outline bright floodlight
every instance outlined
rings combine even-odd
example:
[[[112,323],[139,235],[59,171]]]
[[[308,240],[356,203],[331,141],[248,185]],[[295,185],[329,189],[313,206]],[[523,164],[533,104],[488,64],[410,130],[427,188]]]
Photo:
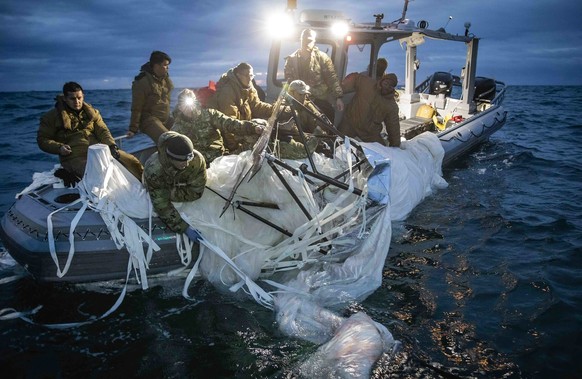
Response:
[[[331,30],[333,34],[337,37],[341,37],[345,36],[348,32],[349,28],[347,23],[343,21],[338,21],[334,23],[333,23],[331,27]]]
[[[266,26],[268,32],[272,38],[280,39],[288,37],[292,35],[294,31],[294,23],[292,18],[290,14],[286,13],[278,13],[270,15],[267,19]]]

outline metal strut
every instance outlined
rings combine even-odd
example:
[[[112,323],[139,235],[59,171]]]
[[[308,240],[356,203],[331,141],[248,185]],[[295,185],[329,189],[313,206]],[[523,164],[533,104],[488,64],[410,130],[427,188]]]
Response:
[[[228,199],[215,190],[209,187],[205,187],[215,194],[224,200],[225,200],[236,209],[238,209],[250,216],[284,234],[291,238],[293,234],[284,228],[279,226],[259,215],[244,207],[243,205],[255,206],[273,209],[280,209],[278,205],[276,204],[260,202],[256,202],[234,201]]]
[[[289,185],[285,179],[275,165],[271,159],[267,159],[267,162],[272,169],[280,180],[289,193],[305,215],[308,219],[310,222],[312,219],[312,217],[308,211],[302,203],[298,197]]]

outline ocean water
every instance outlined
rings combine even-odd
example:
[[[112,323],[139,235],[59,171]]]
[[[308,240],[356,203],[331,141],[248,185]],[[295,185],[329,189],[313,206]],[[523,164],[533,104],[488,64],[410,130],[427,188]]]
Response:
[[[343,316],[362,310],[389,329],[403,347],[392,359],[384,355],[373,369],[372,378],[578,378],[582,376],[582,167],[582,87],[560,87],[509,86],[504,103],[509,113],[507,124],[484,145],[443,171],[449,186],[423,201],[404,222],[395,224],[390,253],[385,264],[383,285],[363,303],[353,303],[343,311]],[[17,319],[0,321],[0,373],[7,378],[73,377],[212,378],[294,378],[297,367],[317,349],[317,345],[287,337],[278,331],[273,313],[249,300],[240,300],[216,291],[209,285],[199,282],[189,290],[198,299],[194,303],[181,297],[181,281],[158,282],[146,291],[130,291],[119,309],[107,318],[82,327],[57,331]],[[31,182],[32,173],[51,169],[57,160],[39,150],[35,140],[39,117],[53,106],[55,92],[29,92],[25,93],[0,93],[0,121],[4,127],[0,140],[0,216],[7,212],[17,193]],[[32,318],[37,324],[82,321],[106,311],[117,299],[120,287],[95,284],[88,286],[39,284],[27,276],[0,285],[0,307],[24,311],[43,306]],[[110,91],[86,91],[86,100],[98,108],[115,136],[124,133],[128,124],[131,95],[129,90]],[[0,250],[0,283],[23,272],[4,250]],[[135,138],[124,146],[128,151],[148,141]]]

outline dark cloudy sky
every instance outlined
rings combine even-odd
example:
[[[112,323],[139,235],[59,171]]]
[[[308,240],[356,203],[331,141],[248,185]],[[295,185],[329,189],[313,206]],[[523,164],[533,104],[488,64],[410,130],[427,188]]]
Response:
[[[172,56],[171,75],[177,87],[193,87],[206,85],[209,79],[216,80],[224,71],[242,61],[248,61],[254,66],[259,80],[267,67],[269,41],[263,27],[266,14],[271,10],[284,10],[286,0],[90,0],[72,1],[50,0],[3,0],[0,4],[0,91],[59,90],[65,81],[78,81],[87,89],[130,88],[132,79],[153,50],[164,50]],[[493,77],[510,85],[571,84],[582,85],[582,0],[415,0],[410,2],[407,17],[414,20],[426,19],[434,29],[445,25],[450,15],[454,17],[446,27],[449,32],[462,33],[464,21],[471,21],[473,33],[481,38],[479,55],[478,74]],[[402,14],[403,0],[298,0],[299,8],[340,9],[355,21],[372,22],[374,13],[385,13],[385,22],[397,19]]]

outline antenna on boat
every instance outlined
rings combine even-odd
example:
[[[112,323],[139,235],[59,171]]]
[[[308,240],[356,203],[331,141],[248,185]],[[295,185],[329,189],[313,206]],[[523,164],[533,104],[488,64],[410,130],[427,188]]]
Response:
[[[376,14],[374,15],[375,19],[375,26],[372,28],[375,29],[383,29],[382,26],[382,19],[384,18],[384,14],[383,13],[381,14]]]
[[[469,28],[471,27],[471,23],[470,22],[466,22],[464,23],[465,31],[465,36],[468,36],[469,34]]]
[[[400,23],[404,21],[406,17],[407,7],[408,9],[408,4],[410,0],[404,0],[404,5],[402,15],[400,20],[399,21]]]

